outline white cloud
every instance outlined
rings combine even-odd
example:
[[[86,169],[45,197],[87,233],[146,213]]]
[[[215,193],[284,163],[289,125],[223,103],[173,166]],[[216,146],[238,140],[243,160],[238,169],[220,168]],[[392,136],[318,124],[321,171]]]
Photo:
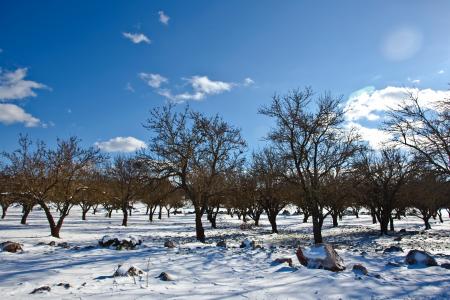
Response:
[[[0,100],[9,100],[22,99],[28,97],[36,97],[36,92],[35,94],[34,89],[48,89],[48,87],[43,84],[33,81],[29,80],[25,80],[27,73],[27,68],[18,68],[17,70],[9,72],[4,72],[4,74],[0,68]]]
[[[93,145],[106,152],[133,152],[140,149],[147,147],[146,143],[140,140],[133,137],[118,137],[102,142],[97,142]]]
[[[361,136],[363,140],[367,141],[370,146],[375,149],[379,149],[381,148],[388,143],[392,136],[385,131],[375,128],[369,128],[361,125],[361,124],[353,122],[348,122],[346,125],[347,128],[354,128],[358,131]]]
[[[123,32],[123,36],[128,39],[132,41],[133,43],[138,44],[142,42],[149,44],[151,43],[151,41],[148,37],[141,33],[131,33]]]
[[[227,91],[231,90],[231,89],[233,85],[234,84],[221,81],[214,81],[210,80],[207,76],[194,76],[186,80],[190,82],[195,92],[197,92],[205,94],[218,94]]]
[[[165,25],[168,25],[170,19],[171,18],[162,11],[160,11],[158,12],[159,16],[159,21]]]
[[[254,80],[248,77],[244,79],[243,85],[245,86],[249,86],[254,84],[255,82]]]
[[[40,120],[34,117],[30,114],[25,112],[22,108],[16,105],[12,104],[6,104],[0,103],[0,123],[7,125],[10,125],[16,123],[23,123],[27,127],[35,127],[40,125]]]
[[[400,61],[408,59],[412,57],[421,49],[422,43],[423,38],[421,33],[417,30],[413,28],[409,27],[403,27],[395,30],[389,33],[385,38],[382,44],[381,49],[382,53],[388,60],[395,61]]]
[[[445,71],[441,69],[442,70],[440,70],[436,73],[440,74],[444,74],[445,72]]]
[[[137,75],[143,80],[150,86],[154,88],[159,88],[163,83],[167,83],[168,81],[168,79],[164,77],[159,74],[154,74],[150,73],[150,74],[142,72]]]
[[[409,77],[406,79],[413,84],[420,84],[421,80],[419,79],[413,79]]]
[[[350,95],[349,98],[345,104],[346,118],[349,121],[354,121],[362,119],[373,121],[380,119],[384,112],[388,111],[391,108],[397,107],[402,101],[408,97],[410,93],[418,96],[419,101],[424,107],[433,108],[433,105],[438,101],[450,97],[450,91],[401,87],[393,87],[389,86],[383,89],[377,90],[373,87],[369,86],[355,92]]]
[[[192,92],[187,92],[176,94],[172,94],[171,90],[167,89],[162,89],[157,91],[160,95],[172,101],[177,103],[181,103],[190,100],[199,101],[204,99],[209,95],[219,94],[230,90],[237,84],[220,81],[215,81],[211,80],[206,76],[193,76],[189,78],[183,78],[192,86]]]

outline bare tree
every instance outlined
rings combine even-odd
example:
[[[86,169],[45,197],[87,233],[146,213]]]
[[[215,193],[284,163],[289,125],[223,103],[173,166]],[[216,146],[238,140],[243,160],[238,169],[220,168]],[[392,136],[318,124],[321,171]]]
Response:
[[[302,91],[294,90],[283,96],[274,95],[271,105],[260,108],[259,112],[275,120],[276,124],[269,134],[268,139],[272,141],[281,155],[289,164],[289,170],[285,173],[293,183],[299,185],[303,192],[305,202],[313,220],[313,231],[315,243],[322,243],[322,236],[321,231],[324,218],[324,199],[321,193],[324,178],[338,168],[344,168],[350,160],[360,149],[359,136],[354,129],[347,130],[343,129],[344,115],[341,104],[341,98],[325,94],[316,98],[310,88],[306,88]]]
[[[450,175],[450,99],[443,99],[430,105],[424,105],[419,98],[417,94],[410,92],[408,97],[397,107],[388,112],[388,119],[385,123],[385,130],[392,134],[392,138],[395,143],[406,146],[415,154],[420,158],[425,161],[438,171],[445,174]]]
[[[432,170],[424,168],[422,168],[414,173],[412,178],[408,181],[401,192],[401,195],[410,208],[410,213],[423,220],[426,230],[431,229],[431,226],[429,220],[442,208],[444,208],[449,195],[446,191],[447,183],[444,176],[440,175]]]
[[[368,195],[371,195],[365,200],[370,201],[369,206],[374,208],[374,212],[380,224],[380,234],[388,234],[388,227],[390,222],[393,231],[393,221],[392,212],[399,207],[402,199],[399,195],[401,189],[406,183],[413,170],[414,166],[408,159],[406,155],[396,148],[385,148],[380,150],[379,154],[372,153],[364,156],[363,160],[357,165],[361,173],[365,176]]]
[[[245,146],[245,141],[241,138],[240,130],[230,125],[218,116],[207,117],[197,112],[190,111],[188,107],[183,112],[175,112],[173,104],[152,110],[151,116],[147,121],[145,128],[149,129],[153,134],[150,144],[150,152],[147,157],[157,170],[157,173],[168,178],[173,178],[173,182],[185,193],[187,198],[192,202],[195,212],[196,236],[198,240],[204,242],[205,238],[202,217],[208,206],[208,200],[217,194],[221,193],[220,187],[217,183],[222,175],[235,168],[242,163],[241,155]]]
[[[253,153],[252,174],[256,179],[257,183],[258,200],[266,213],[272,228],[272,233],[278,233],[276,219],[281,210],[290,202],[289,191],[288,185],[285,179],[284,173],[286,169],[286,165],[281,156],[272,149],[266,148],[258,153]]]
[[[114,159],[113,164],[108,169],[109,181],[110,179],[109,194],[112,201],[116,203],[115,207],[120,207],[123,213],[122,226],[127,226],[130,206],[132,201],[138,200],[139,195],[141,194],[141,190],[143,186],[142,182],[147,174],[146,164],[140,159],[136,157],[131,157],[119,156]]]

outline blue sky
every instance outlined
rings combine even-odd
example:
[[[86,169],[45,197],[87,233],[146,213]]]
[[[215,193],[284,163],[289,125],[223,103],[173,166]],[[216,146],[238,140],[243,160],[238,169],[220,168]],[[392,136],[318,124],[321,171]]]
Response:
[[[97,144],[106,151],[131,150],[149,139],[149,134],[141,125],[148,116],[149,109],[169,101],[188,103],[192,108],[209,114],[220,113],[226,120],[242,129],[251,149],[262,145],[261,139],[270,126],[270,120],[256,114],[259,107],[269,103],[274,93],[284,93],[293,88],[311,86],[318,92],[329,91],[344,98],[354,110],[348,117],[348,124],[360,127],[367,139],[381,137],[381,133],[375,129],[382,120],[386,106],[396,103],[406,88],[415,88],[428,102],[447,95],[450,67],[450,1],[181,1],[12,1],[0,0],[0,151],[16,149],[18,133],[27,133],[52,145],[58,137],[78,136],[86,146]]]

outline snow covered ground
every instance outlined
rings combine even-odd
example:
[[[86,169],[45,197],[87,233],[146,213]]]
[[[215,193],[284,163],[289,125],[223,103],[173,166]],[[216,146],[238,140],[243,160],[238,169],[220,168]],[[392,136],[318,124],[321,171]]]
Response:
[[[10,208],[6,218],[0,221],[0,242],[11,240],[22,243],[24,252],[18,253],[0,252],[0,299],[197,299],[438,299],[450,299],[450,270],[438,266],[425,268],[409,267],[403,263],[406,253],[411,249],[421,249],[430,252],[440,264],[450,262],[450,220],[446,215],[444,224],[432,223],[433,229],[424,233],[420,219],[410,217],[396,222],[396,231],[405,228],[408,232],[389,237],[378,237],[378,225],[372,225],[369,217],[363,214],[358,220],[353,216],[346,216],[337,228],[331,228],[330,220],[326,220],[324,227],[324,239],[335,245],[338,253],[344,260],[347,270],[336,273],[324,270],[309,269],[300,265],[295,255],[296,245],[306,246],[311,243],[311,223],[302,224],[300,216],[278,216],[280,234],[270,234],[268,221],[263,219],[261,228],[245,231],[239,229],[240,220],[219,214],[217,231],[210,229],[209,223],[205,220],[207,243],[202,244],[195,241],[194,220],[193,214],[179,215],[149,223],[143,207],[131,216],[129,226],[125,228],[121,226],[121,213],[114,214],[112,219],[105,218],[103,213],[88,216],[88,221],[82,221],[80,212],[75,207],[65,222],[61,232],[62,239],[51,238],[43,212],[36,210],[31,213],[27,225],[20,225],[20,208]],[[103,235],[118,235],[141,237],[144,242],[135,250],[115,250],[99,247],[98,242]],[[148,273],[141,277],[117,277],[113,276],[119,265],[134,266]],[[351,267],[356,263],[361,263],[368,269],[369,275],[365,276],[354,273]],[[261,244],[262,248],[238,248],[242,241],[247,238]],[[404,252],[382,253],[384,249],[393,244],[403,248]],[[272,263],[277,258],[292,258],[294,266]],[[49,286],[51,291],[30,295],[31,291],[42,286]],[[158,277],[162,271],[174,277],[174,281],[161,281]],[[165,248],[164,243],[168,238],[178,244],[174,249]],[[217,247],[216,242],[226,239],[228,248]],[[388,266],[387,262],[399,262],[400,266]],[[55,241],[57,246],[39,244]],[[58,247],[62,242],[68,242],[68,247]],[[59,283],[71,285],[65,287]],[[402,237],[400,241],[393,240]]]

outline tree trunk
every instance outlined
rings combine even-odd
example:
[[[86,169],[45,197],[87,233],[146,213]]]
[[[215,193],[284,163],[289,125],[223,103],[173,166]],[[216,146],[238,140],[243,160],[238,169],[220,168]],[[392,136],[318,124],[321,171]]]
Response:
[[[321,223],[317,214],[315,217],[313,214],[312,218],[313,222],[313,229],[314,243],[317,244],[323,243],[323,240],[321,232]]]
[[[439,208],[437,211],[437,214],[439,218],[440,223],[443,223],[444,222],[442,217],[442,213]]]
[[[6,217],[6,213],[8,208],[9,207],[5,205],[1,205],[2,207],[2,214],[1,219],[4,219]]]
[[[309,214],[308,213],[304,213],[303,222],[303,223],[307,223],[308,222]]]
[[[51,234],[53,237],[60,238],[60,232],[61,226],[51,226]]]
[[[162,218],[162,206],[159,206],[159,208],[158,219],[161,220]]]
[[[196,209],[195,212],[195,216],[196,232],[196,236],[197,240],[203,243],[206,241],[204,230],[202,222],[202,215],[203,215],[200,209]]]
[[[389,217],[390,231],[394,231],[394,218],[391,216]]]
[[[88,211],[89,210],[86,210],[82,209],[82,220],[85,221],[86,219],[86,215]]]
[[[122,226],[127,226],[128,218],[128,210],[126,206],[125,206],[122,208],[123,216]]]
[[[331,214],[333,222],[333,227],[338,227],[338,214]]]
[[[388,235],[388,228],[390,220],[390,213],[388,214],[384,213],[381,213],[380,216],[377,216],[380,224],[380,235]]]
[[[255,226],[259,226],[260,214],[256,214],[254,217],[254,220]]]
[[[152,222],[153,222],[153,220],[154,212],[150,211],[149,214],[149,221]]]
[[[430,217],[429,216],[425,216],[423,219],[425,226],[425,230],[427,230],[431,229],[431,226],[429,222]]]
[[[377,223],[377,219],[375,214],[373,213],[371,213],[372,219],[372,223],[375,224]]]
[[[272,233],[278,233],[276,219],[276,214],[274,213],[268,213],[268,217],[270,224],[272,228]]]
[[[113,209],[109,210],[108,211],[108,215],[107,213],[108,218],[111,218],[112,217],[112,213]]]
[[[30,205],[24,205],[23,208],[23,213],[21,219],[21,224],[24,225],[26,224],[28,216],[32,209],[32,206]]]

